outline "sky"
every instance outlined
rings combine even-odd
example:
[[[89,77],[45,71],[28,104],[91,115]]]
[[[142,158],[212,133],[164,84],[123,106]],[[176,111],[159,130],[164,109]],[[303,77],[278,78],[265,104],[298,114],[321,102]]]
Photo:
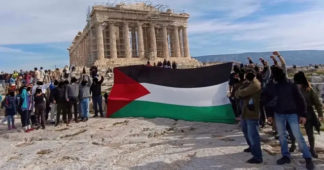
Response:
[[[169,8],[177,12],[185,12],[190,14],[189,25],[188,30],[191,54],[193,56],[197,56],[219,54],[229,54],[245,52],[255,52],[281,50],[324,50],[324,0],[150,0],[152,1],[143,0],[154,5],[163,4],[165,9]],[[0,71],[9,71],[22,69],[27,70],[42,66],[51,69],[69,64],[69,58],[67,49],[70,45],[77,32],[83,29],[86,23],[86,17],[89,7],[98,4],[116,4],[120,2],[130,3],[141,2],[138,0],[104,0],[100,1],[86,0],[30,0],[26,1],[22,0],[0,0]]]

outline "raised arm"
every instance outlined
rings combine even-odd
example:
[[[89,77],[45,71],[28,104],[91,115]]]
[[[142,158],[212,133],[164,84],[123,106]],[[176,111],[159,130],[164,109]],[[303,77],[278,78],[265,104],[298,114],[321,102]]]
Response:
[[[274,65],[278,66],[278,63],[274,56],[270,56],[270,57],[273,61]]]
[[[104,80],[104,78],[105,77],[101,76],[101,81],[100,79],[99,84],[102,84]]]
[[[247,57],[247,58],[249,62],[249,64],[254,64],[254,63],[251,57]]]

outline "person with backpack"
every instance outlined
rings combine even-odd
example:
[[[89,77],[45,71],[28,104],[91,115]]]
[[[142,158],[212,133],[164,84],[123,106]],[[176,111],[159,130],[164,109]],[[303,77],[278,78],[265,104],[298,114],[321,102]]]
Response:
[[[4,107],[6,108],[5,115],[7,118],[8,130],[15,129],[16,129],[15,124],[14,115],[16,114],[17,110],[17,99],[15,95],[15,91],[13,91],[11,90],[7,96],[6,95]]]
[[[247,71],[245,75],[246,79],[240,87],[235,93],[235,97],[236,97],[242,100],[242,104],[241,123],[243,133],[247,143],[250,146],[243,152],[251,152],[253,157],[246,162],[248,163],[255,164],[259,164],[263,162],[260,137],[258,129],[259,129],[260,105],[261,84],[256,77],[256,71],[252,69]]]
[[[26,133],[32,130],[30,123],[30,109],[31,111],[33,101],[31,99],[29,92],[28,92],[26,87],[22,87],[20,95],[20,100],[19,105],[21,112],[21,117],[22,127]],[[30,87],[28,90],[30,91]]]

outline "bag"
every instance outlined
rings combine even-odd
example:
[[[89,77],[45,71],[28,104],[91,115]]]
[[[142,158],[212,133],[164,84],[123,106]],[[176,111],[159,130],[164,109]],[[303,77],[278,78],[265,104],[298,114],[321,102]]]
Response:
[[[253,98],[251,98],[248,103],[247,108],[251,111],[255,111],[254,101]]]
[[[6,108],[9,109],[15,109],[15,106],[16,98],[11,96],[7,96],[6,99]]]

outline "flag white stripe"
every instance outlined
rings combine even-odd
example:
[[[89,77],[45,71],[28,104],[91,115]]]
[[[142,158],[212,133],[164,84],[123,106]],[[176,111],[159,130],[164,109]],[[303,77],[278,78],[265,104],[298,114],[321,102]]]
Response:
[[[205,87],[191,88],[178,88],[162,86],[153,84],[145,83],[140,83],[151,93],[149,94],[135,100],[141,101],[145,101],[161,103],[178,105],[203,107],[212,106],[218,106],[223,105],[231,103],[230,102],[227,96],[228,82],[224,82],[224,83],[212,86]]]

